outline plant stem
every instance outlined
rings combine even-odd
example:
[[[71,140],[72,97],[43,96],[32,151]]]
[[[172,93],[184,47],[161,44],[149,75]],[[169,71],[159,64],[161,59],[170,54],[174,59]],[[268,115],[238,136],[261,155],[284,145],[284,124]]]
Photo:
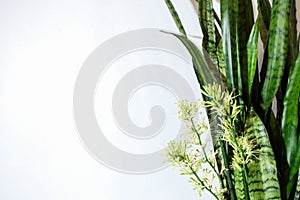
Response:
[[[213,170],[217,176],[219,180],[221,187],[222,188],[224,188],[222,179],[220,175],[217,171],[214,166],[209,160],[207,156],[206,152],[202,144],[199,132],[197,130],[193,121],[193,118],[191,118],[191,122],[193,127],[193,129],[195,132],[197,136],[199,142],[199,146],[200,145],[204,155],[205,160],[210,166]]]
[[[212,190],[206,186],[204,182],[203,182],[195,171],[190,165],[189,167],[193,174],[204,188],[214,196],[215,198],[219,200],[218,196],[215,194],[214,194]]]

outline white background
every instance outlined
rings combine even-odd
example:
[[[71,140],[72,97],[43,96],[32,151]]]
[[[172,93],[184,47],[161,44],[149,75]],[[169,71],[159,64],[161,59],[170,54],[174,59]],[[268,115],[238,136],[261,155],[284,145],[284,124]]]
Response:
[[[0,132],[0,199],[7,200],[51,200],[100,200],[133,200],[198,199],[196,192],[192,190],[192,185],[188,183],[187,179],[178,175],[178,171],[172,171],[170,168],[156,173],[145,175],[129,175],[116,172],[101,165],[91,157],[82,145],[76,131],[72,111],[72,98],[75,80],[82,64],[89,54],[101,43],[113,36],[126,31],[143,28],[156,28],[177,31],[163,0],[89,0],[46,0],[42,1],[32,0],[23,1],[11,0],[0,2],[0,10]],[[190,1],[174,0],[188,32],[194,35],[199,35],[199,29],[197,23],[197,18]]]
[[[199,199],[191,184],[175,170],[169,168],[152,174],[142,175],[134,175],[122,174],[105,167],[91,157],[80,142],[73,119],[72,100],[75,80],[83,62],[92,51],[103,42],[120,33],[141,28],[156,28],[178,32],[176,27],[163,0],[29,0],[25,1],[17,0],[1,0],[0,5],[0,146],[0,199],[7,200],[114,200],[181,200],[185,199],[192,200]],[[189,0],[172,0],[185,26],[186,30],[190,35],[201,36],[197,20],[197,15]],[[202,199],[211,199],[208,195]]]

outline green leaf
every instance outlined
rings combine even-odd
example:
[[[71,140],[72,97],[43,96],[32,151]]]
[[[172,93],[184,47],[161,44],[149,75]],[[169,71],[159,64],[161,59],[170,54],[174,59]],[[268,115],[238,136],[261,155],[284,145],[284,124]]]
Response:
[[[300,169],[298,172],[298,178],[297,182],[296,191],[294,196],[294,200],[299,200],[300,198]]]
[[[216,28],[214,22],[214,12],[213,7],[212,0],[203,0],[198,2],[198,16],[203,35],[203,39],[202,44],[203,48],[206,49],[209,55],[215,66],[218,66],[217,51],[216,30]]]
[[[223,32],[222,36],[222,40],[225,68],[228,89],[233,92],[234,95],[238,96],[238,104],[242,107],[242,111],[240,113],[238,117],[239,119],[238,123],[237,128],[241,127],[244,122],[245,117],[244,106],[243,92],[243,88],[241,72],[240,57],[239,47],[238,22],[238,0],[222,0],[221,3],[222,33]]]
[[[277,169],[273,151],[270,143],[268,134],[264,125],[256,113],[253,108],[251,108],[245,124],[245,133],[255,140],[258,146],[259,152],[256,159],[247,165],[248,169],[248,182],[250,199],[258,199],[262,200],[273,199],[280,199],[280,189],[279,182],[277,176]]]
[[[200,86],[205,85],[216,83],[220,84],[224,89],[225,78],[218,70],[212,62],[207,62],[204,57],[205,51],[204,49],[202,53],[199,48],[190,40],[187,37],[176,34],[170,33],[168,33],[173,35],[179,39],[184,45],[187,49],[192,57],[193,65],[195,72],[196,75],[199,82]]]
[[[220,139],[219,140],[221,152],[222,162],[224,167],[223,167],[226,180],[228,190],[229,189],[231,200],[235,200],[237,199],[235,190],[233,182],[231,175],[231,172],[229,167],[228,154],[226,153],[225,142],[224,140]]]
[[[241,75],[242,87],[244,91],[240,90],[240,92],[244,92],[239,95],[243,95],[243,99],[247,105],[249,104],[249,100],[248,91],[249,90],[248,83],[248,72],[247,45],[248,39],[252,29],[254,21],[253,16],[253,10],[252,1],[250,0],[238,0],[238,25],[237,29],[238,33],[238,47],[237,45],[238,50],[239,60],[241,71]]]
[[[271,16],[271,6],[269,0],[258,0],[259,24],[260,35],[263,43],[266,48],[267,42],[268,34],[270,22]]]
[[[287,186],[287,197],[289,197],[293,188],[294,182],[295,184],[295,178],[296,174],[299,169],[300,165],[300,136],[298,132],[298,138],[297,149],[294,157],[291,164],[290,174],[289,178],[289,182]]]
[[[238,51],[238,34],[237,30],[238,26],[237,27],[238,21],[237,23],[238,1],[236,0],[221,0],[221,12],[223,37],[222,38],[223,46],[223,50],[225,62],[225,67],[227,82],[227,84],[230,90],[239,89],[238,92],[240,92],[241,84],[239,84],[240,78],[240,71],[238,59],[239,56]]]
[[[244,199],[246,198],[244,190],[245,189],[243,181],[242,170],[239,170],[235,169],[234,172],[234,179],[235,185],[234,183],[235,188],[235,192],[237,197],[237,199]]]
[[[184,35],[186,35],[185,29],[184,28],[178,15],[177,12],[174,7],[171,1],[169,0],[165,0],[165,2],[172,16],[174,21],[176,24],[176,25],[180,32],[181,33]]]
[[[247,49],[248,67],[248,96],[250,97],[251,95],[253,82],[257,66],[258,54],[258,43],[259,23],[258,23],[259,21],[257,20],[253,27],[253,28],[249,37],[249,39],[247,45]]]
[[[185,46],[189,52],[192,57],[193,65],[194,70],[198,80],[200,87],[210,84],[218,83],[222,88],[224,90],[226,86],[226,82],[225,78],[222,73],[219,72],[212,62],[207,62],[204,57],[203,53],[206,54],[204,49],[202,53],[199,48],[190,40],[187,37],[172,33],[167,33],[173,35],[179,39]],[[218,124],[220,123],[217,117],[216,118],[216,113],[213,113],[209,110],[207,110],[209,120],[210,124],[210,128],[213,144],[215,149],[219,149],[220,129],[219,131],[220,127]],[[218,157],[216,157],[219,168],[220,171],[221,169],[221,159]],[[202,97],[206,100],[210,100],[204,96]]]
[[[290,166],[293,167],[299,168],[300,162],[295,162],[294,160],[296,157],[298,134],[297,135],[298,121],[298,100],[300,92],[300,54],[299,54],[295,64],[295,66],[290,75],[286,93],[284,100],[284,105],[282,121],[282,134],[284,141],[286,149],[287,156],[287,160]],[[289,175],[294,177],[294,174]],[[294,165],[296,166],[292,166],[292,164]]]
[[[222,43],[222,39],[220,39],[217,49],[218,66],[218,70],[219,70],[221,74],[226,75],[225,66],[224,59],[223,48]]]
[[[296,8],[296,2],[295,0],[291,0],[291,8],[290,17],[289,37],[289,56],[291,61],[294,62],[297,58],[298,53],[299,43],[297,43],[297,25]]]
[[[266,75],[263,86],[261,94],[262,98],[261,106],[265,111],[269,108],[275,95],[276,95],[283,74],[287,56],[288,48],[288,40],[289,22],[290,4],[290,0],[274,0],[273,3],[270,26],[269,34],[268,53],[268,65]]]
[[[282,78],[280,85],[280,86],[276,95],[277,102],[277,117],[280,121],[282,119],[283,111],[283,106],[284,96],[286,92],[288,81],[289,75],[295,64],[295,62],[297,58],[298,53],[297,48],[299,45],[299,43],[297,43],[297,31],[296,8],[296,4],[295,0],[291,0],[291,9],[289,20],[289,35],[288,50],[288,54],[286,60],[286,64]]]

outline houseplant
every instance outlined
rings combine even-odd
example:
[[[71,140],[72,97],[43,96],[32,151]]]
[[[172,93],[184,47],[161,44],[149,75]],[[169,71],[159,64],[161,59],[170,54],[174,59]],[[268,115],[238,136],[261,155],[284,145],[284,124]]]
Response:
[[[272,6],[268,0],[257,0],[258,8],[253,8],[252,0],[221,0],[220,20],[213,7],[212,0],[197,0],[199,23],[203,33],[202,50],[190,40],[170,0],[165,1],[181,34],[174,34],[185,46],[192,56],[194,70],[199,82],[204,100],[200,102],[194,102],[182,101],[178,103],[179,111],[179,118],[186,123],[189,133],[185,134],[186,138],[179,142],[173,141],[169,142],[168,160],[180,169],[182,174],[190,176],[196,188],[200,193],[206,189],[215,199],[299,199],[300,187],[300,177],[299,173],[300,159],[299,121],[300,113],[300,68],[299,37],[297,37],[296,0],[273,0]],[[209,129],[213,140],[213,151],[207,149],[200,136]],[[260,39],[263,44],[264,58],[262,64],[258,64],[258,43]],[[208,115],[209,123],[199,119],[199,107],[205,108]],[[258,15],[254,20],[254,9],[257,9]]]

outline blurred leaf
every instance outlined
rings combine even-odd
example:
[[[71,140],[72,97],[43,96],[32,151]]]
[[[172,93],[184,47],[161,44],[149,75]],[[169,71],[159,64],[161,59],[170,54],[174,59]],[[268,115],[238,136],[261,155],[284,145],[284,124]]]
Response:
[[[294,63],[297,58],[298,53],[299,43],[297,43],[297,25],[296,8],[296,2],[295,0],[291,0],[291,9],[289,21],[290,21],[289,26],[289,59],[291,62],[289,63]],[[294,66],[290,65],[288,66],[292,67]]]
[[[214,17],[219,27],[221,27],[221,21],[218,15],[215,10],[213,10],[214,12]]]
[[[287,156],[287,160],[290,166],[298,169],[300,164],[300,160],[296,162],[297,148],[298,132],[297,134],[298,122],[298,100],[300,92],[300,54],[299,54],[295,64],[295,66],[290,75],[286,94],[284,100],[284,107],[282,121],[282,134],[284,141],[286,149]],[[296,172],[291,171],[290,177],[295,175]]]
[[[217,49],[218,66],[218,70],[224,75],[226,75],[225,66],[224,59],[223,48],[222,43],[222,39],[220,39]]]
[[[299,200],[300,198],[300,169],[298,172],[298,178],[297,182],[296,191],[294,196],[294,200]]]

